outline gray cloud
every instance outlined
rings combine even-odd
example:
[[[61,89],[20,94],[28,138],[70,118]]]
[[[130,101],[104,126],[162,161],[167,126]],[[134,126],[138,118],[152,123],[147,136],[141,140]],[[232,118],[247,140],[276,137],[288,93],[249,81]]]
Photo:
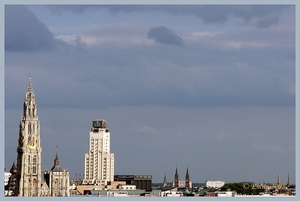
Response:
[[[44,24],[40,22],[33,12],[29,11],[26,6],[11,5],[13,6],[5,6],[5,49],[9,51],[33,51],[47,49],[52,47],[54,43],[54,37],[53,35]]]
[[[87,5],[83,6],[77,5],[73,6],[49,6],[53,14],[57,14],[61,15],[65,12],[83,13],[86,11],[96,10],[100,8],[104,8],[108,10],[112,14],[124,13],[141,12],[162,12],[169,13],[175,15],[179,15],[194,16],[201,19],[207,23],[223,23],[227,22],[229,17],[233,16],[239,18],[240,18],[244,21],[243,24],[252,24],[260,28],[265,28],[277,24],[284,10],[291,6],[279,5],[251,5],[253,6],[245,5],[179,5],[101,5],[97,6],[93,5],[91,6]]]
[[[147,35],[149,39],[153,39],[158,43],[173,45],[177,45],[181,46],[183,45],[183,41],[181,37],[177,35],[174,31],[164,26],[157,26],[159,27],[154,27],[150,29]]]

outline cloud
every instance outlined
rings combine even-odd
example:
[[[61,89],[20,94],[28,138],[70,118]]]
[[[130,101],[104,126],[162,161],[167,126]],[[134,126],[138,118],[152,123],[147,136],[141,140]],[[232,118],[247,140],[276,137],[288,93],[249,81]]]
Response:
[[[156,135],[160,134],[160,131],[153,127],[152,127],[145,125],[133,124],[133,128],[137,133],[142,134],[152,135]]]
[[[54,37],[53,35],[44,24],[40,22],[33,12],[29,11],[26,6],[12,5],[8,5],[10,6],[5,6],[5,49],[9,51],[33,51],[46,49],[52,47],[54,43]]]
[[[174,31],[164,26],[157,26],[159,27],[154,27],[150,29],[147,35],[149,39],[153,39],[158,43],[173,45],[181,46],[183,45],[183,41],[181,37],[177,35]]]
[[[161,12],[168,13],[174,15],[178,15],[193,16],[201,19],[206,23],[212,24],[219,23],[226,23],[232,17],[238,18],[243,20],[241,24],[251,24],[260,28],[266,28],[277,24],[284,10],[290,7],[285,5],[241,5],[105,5],[93,6],[85,5],[83,6],[79,5],[71,6],[49,6],[53,14],[57,14],[61,15],[65,12],[73,12],[77,14],[104,8],[108,10],[111,14],[140,12]]]
[[[141,46],[149,46],[155,43],[151,40],[150,40],[145,37],[150,26],[141,24],[121,23],[117,23],[115,24],[109,25],[92,29],[80,34],[72,35],[63,35],[57,36],[54,38],[65,43],[72,46],[84,46],[92,48],[112,47],[131,48]]]

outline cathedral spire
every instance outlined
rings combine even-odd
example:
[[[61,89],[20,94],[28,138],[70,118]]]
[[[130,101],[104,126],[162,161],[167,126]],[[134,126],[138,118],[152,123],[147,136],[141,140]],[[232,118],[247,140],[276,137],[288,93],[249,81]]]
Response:
[[[23,116],[26,117],[36,117],[36,106],[35,95],[33,89],[31,80],[31,76],[30,75],[28,85],[28,89],[25,96],[25,100],[23,108]]]
[[[33,91],[32,88],[31,76],[29,76],[28,90],[28,92],[32,92]]]
[[[166,174],[164,176],[163,187],[167,187],[167,183]]]
[[[177,166],[176,164],[176,169],[174,178],[177,179],[179,178],[178,173]]]
[[[190,178],[189,177],[188,166],[186,172],[186,177],[185,178],[186,180]]]
[[[190,179],[188,169],[188,167],[187,167],[185,179],[185,187],[188,189],[192,188],[191,187],[190,183]]]
[[[173,187],[177,187],[178,189],[179,185],[179,178],[178,173],[177,166],[176,164],[176,169],[173,183]]]

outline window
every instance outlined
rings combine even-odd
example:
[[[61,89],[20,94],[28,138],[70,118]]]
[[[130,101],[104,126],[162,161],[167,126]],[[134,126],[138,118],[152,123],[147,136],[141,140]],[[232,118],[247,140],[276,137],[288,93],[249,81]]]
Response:
[[[34,156],[33,161],[33,165],[36,165],[36,156]]]
[[[31,134],[31,123],[29,123],[28,126],[28,134]]]

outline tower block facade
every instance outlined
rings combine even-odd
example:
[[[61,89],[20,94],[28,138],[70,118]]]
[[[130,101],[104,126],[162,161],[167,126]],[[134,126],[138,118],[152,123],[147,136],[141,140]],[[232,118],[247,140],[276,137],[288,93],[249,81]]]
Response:
[[[110,152],[110,132],[107,127],[107,122],[104,120],[93,120],[93,126],[90,132],[89,153],[85,153],[85,158],[84,175],[83,184],[102,185],[106,185],[110,182],[114,182],[114,154]]]
[[[42,177],[41,176],[41,154],[42,152],[40,134],[40,125],[38,120],[37,111],[37,107],[35,99],[35,95],[32,86],[31,77],[28,84],[28,91],[26,92],[25,99],[23,106],[23,114],[19,127],[19,135],[17,151],[17,176],[16,186],[14,191],[14,195],[21,196],[40,196],[41,194]]]

